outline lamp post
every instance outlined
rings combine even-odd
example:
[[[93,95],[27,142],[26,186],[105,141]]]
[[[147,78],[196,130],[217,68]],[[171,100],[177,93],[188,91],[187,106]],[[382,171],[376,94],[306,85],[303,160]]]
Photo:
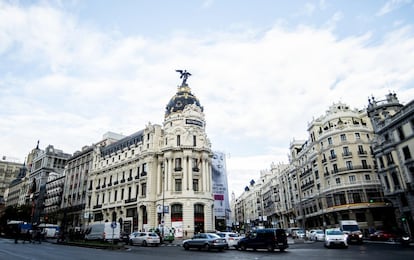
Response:
[[[164,210],[165,202],[165,168],[163,163],[161,163],[162,177],[162,210],[161,219],[162,237],[162,241],[164,238],[164,227],[165,209]]]

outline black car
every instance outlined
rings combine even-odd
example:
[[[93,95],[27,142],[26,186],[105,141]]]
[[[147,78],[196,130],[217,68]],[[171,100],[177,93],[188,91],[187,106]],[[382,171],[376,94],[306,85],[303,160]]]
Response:
[[[359,244],[363,244],[363,236],[362,232],[358,230],[359,231],[354,231],[350,232],[348,231],[344,231],[345,234],[347,234],[347,242],[350,244],[354,243]]]
[[[260,229],[255,230],[250,233],[245,237],[239,240],[237,247],[238,249],[245,250],[248,248],[257,249],[266,249],[269,251],[274,251],[274,249],[278,249],[283,252],[288,246],[286,233],[284,229],[268,228]]]

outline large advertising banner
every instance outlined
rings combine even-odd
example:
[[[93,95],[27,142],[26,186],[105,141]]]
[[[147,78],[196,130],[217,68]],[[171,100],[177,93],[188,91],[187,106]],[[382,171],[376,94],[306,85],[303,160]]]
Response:
[[[225,154],[220,152],[213,152],[212,169],[212,184],[214,200],[214,216],[219,219],[226,219],[228,224],[230,216],[230,209],[228,191],[228,187],[226,167],[226,163]]]

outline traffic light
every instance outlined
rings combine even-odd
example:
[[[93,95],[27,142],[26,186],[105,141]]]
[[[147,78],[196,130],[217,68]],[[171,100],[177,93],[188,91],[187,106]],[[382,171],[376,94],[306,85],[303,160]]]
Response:
[[[406,221],[406,217],[404,216],[402,216],[401,219],[402,222],[405,222]]]
[[[374,199],[370,198],[369,201],[369,203],[374,203],[375,202]]]

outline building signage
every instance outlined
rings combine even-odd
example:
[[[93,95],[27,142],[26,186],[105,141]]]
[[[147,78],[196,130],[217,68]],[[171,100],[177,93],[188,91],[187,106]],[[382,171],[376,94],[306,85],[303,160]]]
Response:
[[[203,122],[201,121],[196,120],[192,119],[186,119],[186,124],[190,124],[195,125],[202,127],[203,127]]]

